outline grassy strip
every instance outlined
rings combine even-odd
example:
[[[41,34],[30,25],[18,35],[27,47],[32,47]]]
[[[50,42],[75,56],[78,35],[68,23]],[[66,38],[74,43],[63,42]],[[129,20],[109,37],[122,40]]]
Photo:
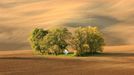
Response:
[[[41,56],[46,57],[73,57],[77,56],[73,53],[68,53],[67,55],[63,54],[54,55],[52,54],[47,55],[49,54],[45,55],[46,54],[42,55],[41,54],[37,52],[33,52],[34,55],[40,56],[43,57]]]

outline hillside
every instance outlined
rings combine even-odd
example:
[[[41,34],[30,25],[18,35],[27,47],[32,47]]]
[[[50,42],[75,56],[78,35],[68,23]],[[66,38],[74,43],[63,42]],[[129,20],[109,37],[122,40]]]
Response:
[[[134,34],[133,36],[134,30],[134,13],[133,15],[134,9],[134,2],[133,0],[127,1],[129,0],[2,0],[0,3],[0,50],[13,50],[30,49],[30,48],[27,41],[28,39],[29,34],[33,28],[38,27],[42,27],[48,29],[49,29],[61,26],[63,27],[67,27],[71,30],[79,26],[87,26],[89,25],[94,26],[98,26],[104,34],[106,41],[107,45],[127,45],[134,44]]]

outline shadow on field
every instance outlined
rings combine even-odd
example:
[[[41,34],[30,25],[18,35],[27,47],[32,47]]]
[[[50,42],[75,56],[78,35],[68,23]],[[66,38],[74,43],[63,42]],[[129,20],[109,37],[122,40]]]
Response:
[[[19,57],[0,57],[0,59],[9,59],[22,60],[43,60],[48,58],[40,57],[21,57],[17,56]]]
[[[92,56],[93,55],[89,56],[83,56],[86,57],[134,57],[134,53],[102,53],[100,54],[96,54]],[[15,57],[0,57],[0,59],[5,59],[18,60],[44,60],[55,59],[59,59],[60,57],[59,58],[55,58],[54,56],[54,58],[44,57],[21,57],[17,56]],[[63,60],[64,60],[64,59],[63,58]]]
[[[75,62],[73,61],[79,61],[77,60],[71,59],[61,58],[57,58],[53,57],[55,58],[49,57],[21,57],[17,56],[15,57],[0,57],[0,60],[21,60],[19,61],[23,60],[34,61],[41,61],[39,60],[44,61],[49,61],[47,60],[51,61],[67,61],[67,60],[71,61]],[[60,59],[61,60],[59,60],[59,59]]]
[[[79,56],[82,57],[134,57],[134,53],[95,53],[97,54],[92,54],[84,56]]]
[[[95,54],[94,56],[103,57],[134,57],[134,53],[103,53],[99,54]]]

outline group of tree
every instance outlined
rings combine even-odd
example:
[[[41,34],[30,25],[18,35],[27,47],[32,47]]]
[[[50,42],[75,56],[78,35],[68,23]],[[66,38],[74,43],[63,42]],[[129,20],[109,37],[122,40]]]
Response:
[[[103,50],[104,43],[104,39],[101,32],[97,29],[99,28],[93,27],[78,27],[74,32],[70,32],[67,28],[59,28],[51,30],[45,30],[41,28],[35,28],[32,33],[30,39],[31,45],[33,49],[44,55],[45,54],[52,54],[56,55],[63,54],[63,52],[64,50],[69,48],[75,50],[76,52],[75,54],[78,56],[90,55],[94,55],[96,53],[101,53]]]

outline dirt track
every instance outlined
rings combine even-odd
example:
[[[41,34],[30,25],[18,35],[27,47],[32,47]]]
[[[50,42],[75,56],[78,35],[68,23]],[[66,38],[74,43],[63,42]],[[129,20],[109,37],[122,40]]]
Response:
[[[134,53],[134,47],[132,46],[123,46],[121,47],[109,47],[105,48],[105,50],[104,54],[98,56],[84,57],[63,58],[57,57],[40,57],[32,56],[34,55],[30,54],[29,55],[30,51],[25,51],[24,54],[21,50],[19,55],[19,51],[15,54],[9,54],[4,56],[4,54],[0,56],[0,75],[133,75],[134,73]],[[120,50],[122,47],[122,53]],[[119,50],[114,50],[117,49]],[[109,50],[111,51],[108,51]]]

